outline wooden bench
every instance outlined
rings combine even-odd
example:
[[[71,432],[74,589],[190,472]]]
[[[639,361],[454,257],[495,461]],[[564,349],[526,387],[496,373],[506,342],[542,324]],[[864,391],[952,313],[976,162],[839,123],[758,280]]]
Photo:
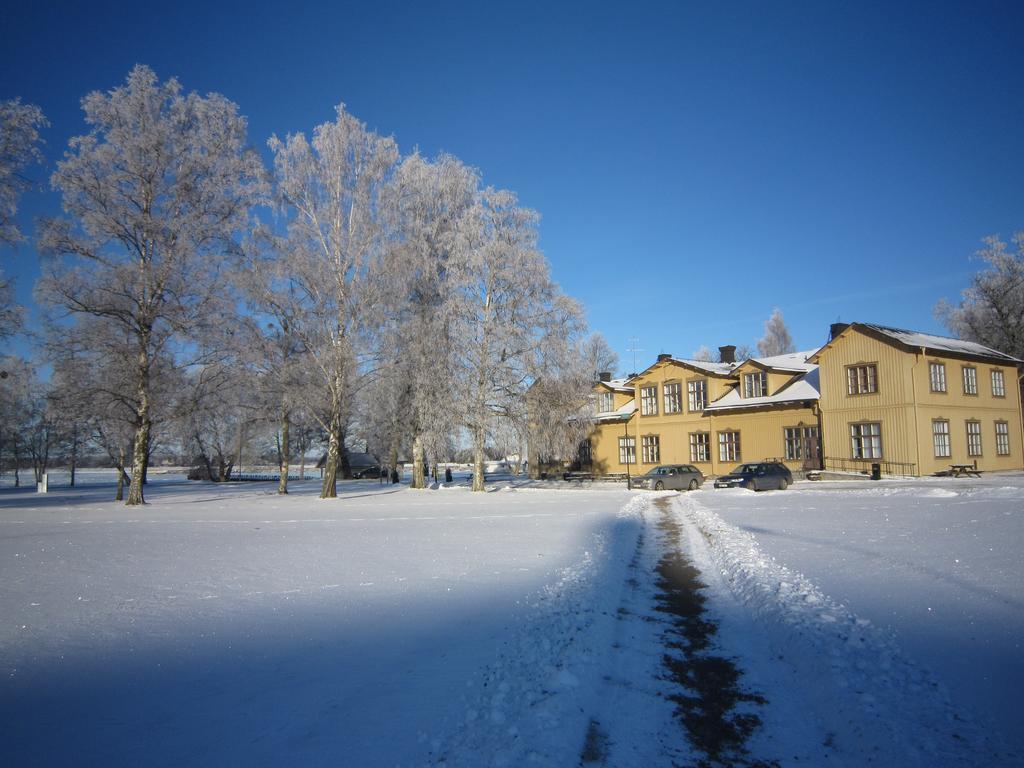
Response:
[[[951,464],[950,476],[955,477],[963,477],[972,476],[980,478],[981,476],[981,472],[974,464]]]

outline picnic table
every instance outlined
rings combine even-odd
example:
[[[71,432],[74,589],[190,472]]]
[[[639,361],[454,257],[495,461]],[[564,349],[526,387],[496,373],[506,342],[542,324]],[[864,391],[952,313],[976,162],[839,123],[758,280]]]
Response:
[[[950,475],[953,477],[961,477],[972,476],[980,478],[981,476],[981,472],[974,464],[951,464]]]

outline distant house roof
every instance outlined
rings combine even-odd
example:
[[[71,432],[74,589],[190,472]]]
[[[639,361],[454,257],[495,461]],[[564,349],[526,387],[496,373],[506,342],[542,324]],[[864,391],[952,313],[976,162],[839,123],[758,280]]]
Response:
[[[868,323],[852,323],[847,328],[853,328],[878,338],[888,341],[904,348],[909,351],[924,350],[939,354],[948,354],[999,361],[1009,364],[1019,365],[1023,362],[1009,355],[971,341],[923,333]],[[831,342],[814,354],[812,359],[816,363],[821,353],[830,346]],[[844,328],[840,335],[848,330]]]

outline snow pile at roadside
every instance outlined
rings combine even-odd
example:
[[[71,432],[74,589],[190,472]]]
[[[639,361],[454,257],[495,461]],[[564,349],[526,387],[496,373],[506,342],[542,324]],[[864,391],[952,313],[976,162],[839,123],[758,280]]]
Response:
[[[676,506],[690,529],[695,562],[706,576],[718,575],[719,611],[729,612],[728,603],[739,604],[727,629],[750,671],[763,687],[777,721],[775,730],[766,721],[764,746],[780,754],[836,764],[860,765],[871,761],[904,766],[971,765],[999,764],[985,735],[956,709],[943,687],[927,672],[903,657],[893,637],[824,595],[811,581],[764,554],[753,535],[727,523],[700,503],[693,495],[682,496]]]
[[[636,496],[623,507],[611,528],[593,533],[590,547],[578,562],[562,570],[559,578],[526,599],[498,659],[485,671],[481,696],[469,707],[451,735],[439,741],[433,765],[458,766],[577,765],[609,653],[625,578],[625,570],[643,524],[642,516],[650,501],[648,496]]]

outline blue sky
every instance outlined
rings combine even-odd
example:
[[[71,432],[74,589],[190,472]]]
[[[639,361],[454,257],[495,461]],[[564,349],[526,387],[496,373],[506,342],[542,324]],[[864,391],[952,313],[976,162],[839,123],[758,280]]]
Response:
[[[603,333],[622,358],[622,370],[644,366],[660,352],[688,357],[702,345],[755,344],[773,307],[781,308],[798,348],[818,346],[835,320],[872,322],[943,333],[931,311],[940,297],[955,299],[981,264],[971,259],[983,236],[1024,229],[1024,6],[1018,3],[646,3],[459,2],[269,3],[253,2],[171,3],[151,6],[115,2],[9,4],[0,33],[0,100],[17,96],[41,106],[53,125],[44,133],[51,162],[84,127],[78,102],[84,94],[118,86],[135,63],[149,64],[163,80],[175,75],[187,90],[223,92],[248,116],[251,142],[263,149],[270,134],[306,131],[331,118],[338,102],[376,130],[395,137],[403,151],[449,152],[481,170],[487,184],[510,189],[541,214],[541,242],[557,282],[586,306],[590,327]],[[26,302],[38,269],[31,243],[0,254]],[[59,197],[43,191],[22,198],[22,230],[32,232],[32,218],[59,210]]]

